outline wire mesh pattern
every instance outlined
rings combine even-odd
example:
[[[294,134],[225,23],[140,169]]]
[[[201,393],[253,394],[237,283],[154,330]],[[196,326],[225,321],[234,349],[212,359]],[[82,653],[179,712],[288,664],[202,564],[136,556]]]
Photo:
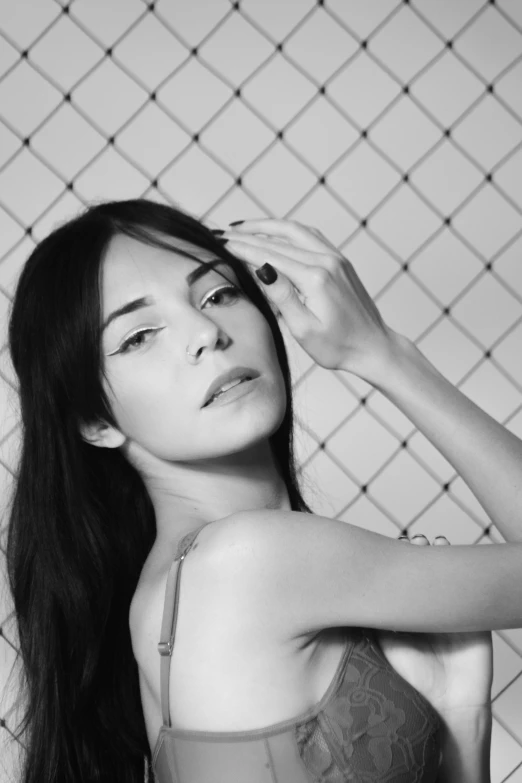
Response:
[[[179,205],[217,228],[242,217],[288,217],[317,227],[349,257],[389,326],[411,338],[447,378],[510,430],[522,438],[522,97],[522,5],[515,0],[440,2],[433,0],[240,0],[156,0],[71,0],[0,0],[0,497],[7,499],[16,462],[19,433],[15,380],[5,343],[6,312],[20,269],[36,241],[94,199],[142,197]],[[504,540],[453,468],[412,424],[368,384],[347,373],[323,370],[298,346],[282,325],[292,364],[298,422],[298,454],[307,498],[313,510],[396,538],[401,532],[446,535],[453,544],[499,542]],[[522,783],[522,629],[494,632],[492,780]],[[7,508],[3,501],[0,513],[0,690],[0,780],[13,780],[18,748],[8,739],[15,723],[13,686],[4,688],[16,652],[16,630],[3,575]]]

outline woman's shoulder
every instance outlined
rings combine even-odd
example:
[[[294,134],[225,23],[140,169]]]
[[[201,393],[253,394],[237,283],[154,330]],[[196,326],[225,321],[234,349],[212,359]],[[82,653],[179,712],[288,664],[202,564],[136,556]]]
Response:
[[[185,532],[171,541],[156,541],[148,555],[141,571],[132,599],[129,611],[129,623],[135,656],[139,651],[140,643],[144,637],[149,638],[152,633],[159,638],[159,634],[165,601],[168,575],[172,567],[179,567],[181,553],[186,553],[183,568],[184,594],[192,597],[197,591],[197,597],[206,607],[219,586],[213,583],[226,581],[213,566],[220,558],[220,554],[233,540],[238,528],[230,516],[200,526]],[[191,585],[190,590],[185,589],[188,581]]]

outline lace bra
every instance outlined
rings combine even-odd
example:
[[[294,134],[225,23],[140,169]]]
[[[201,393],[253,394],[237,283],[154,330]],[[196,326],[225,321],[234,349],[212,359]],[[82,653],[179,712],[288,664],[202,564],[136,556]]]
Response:
[[[296,718],[254,730],[227,732],[180,730],[171,727],[168,701],[170,664],[177,616],[180,577],[183,561],[199,532],[200,528],[182,538],[168,576],[159,651],[161,656],[161,693],[163,721],[154,751],[152,764],[157,783],[393,783],[435,783],[441,758],[440,745],[440,718],[427,700],[392,668],[384,656],[371,629],[346,628],[346,647],[333,679],[319,703]]]

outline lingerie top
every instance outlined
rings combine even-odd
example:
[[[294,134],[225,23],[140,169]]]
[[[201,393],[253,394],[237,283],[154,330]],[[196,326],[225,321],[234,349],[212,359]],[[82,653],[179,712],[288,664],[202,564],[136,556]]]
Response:
[[[385,658],[372,631],[361,628],[346,628],[346,646],[336,672],[325,694],[317,704],[295,718],[257,729],[244,731],[205,731],[176,729],[171,726],[169,704],[169,677],[178,607],[179,589],[183,561],[203,526],[191,532],[181,540],[167,580],[159,653],[161,657],[161,696],[163,724],[159,731],[152,762],[156,783],[392,783],[435,783],[441,759],[441,720],[427,699],[397,673]]]

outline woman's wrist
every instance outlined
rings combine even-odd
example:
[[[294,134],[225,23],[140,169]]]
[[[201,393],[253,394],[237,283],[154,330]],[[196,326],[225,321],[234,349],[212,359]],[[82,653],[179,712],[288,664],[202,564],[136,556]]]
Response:
[[[352,357],[351,361],[346,361],[339,369],[353,374],[370,384],[380,391],[384,391],[384,388],[390,379],[390,371],[397,377],[397,370],[400,369],[406,359],[413,356],[415,352],[421,353],[410,339],[388,327],[382,337],[378,351],[373,351],[363,358],[356,360]]]
[[[357,368],[348,363],[338,368],[356,375],[385,394],[390,383],[394,384],[401,383],[400,373],[407,369],[407,364],[421,357],[426,361],[419,350],[410,339],[388,328],[378,353],[374,353],[358,363]]]

